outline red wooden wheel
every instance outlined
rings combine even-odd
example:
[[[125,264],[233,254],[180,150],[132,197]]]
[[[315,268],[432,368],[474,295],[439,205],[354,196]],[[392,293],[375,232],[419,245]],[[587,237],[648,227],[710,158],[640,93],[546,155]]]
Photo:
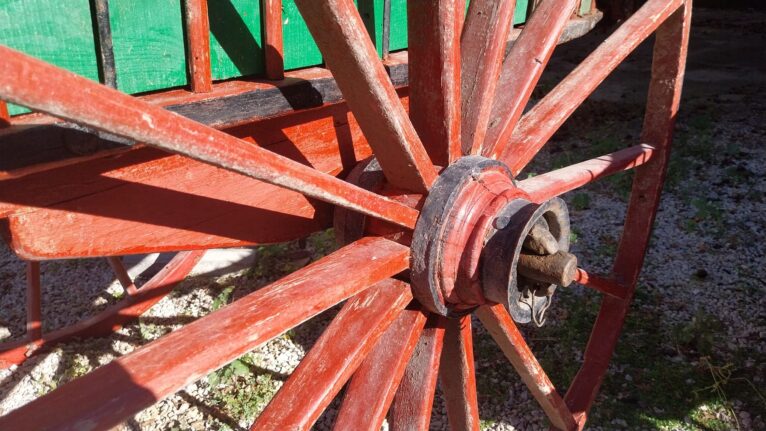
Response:
[[[522,113],[577,1],[543,0],[503,62],[513,7],[513,1],[473,0],[464,22],[462,1],[409,2],[409,115],[392,85],[351,0],[295,0],[379,164],[377,180],[347,182],[227,134],[91,82],[7,48],[0,47],[0,98],[58,117],[208,163],[342,208],[336,218],[344,248],[234,303],[118,359],[0,419],[1,429],[106,429],[178,389],[341,301],[348,301],[252,427],[256,429],[308,429],[346,383],[348,387],[335,425],[339,429],[379,429],[388,412],[391,429],[427,429],[437,379],[441,381],[452,429],[479,429],[470,314],[475,313],[511,362],[556,429],[581,429],[603,378],[631,300],[647,246],[668,160],[671,132],[679,102],[691,12],[691,0],[649,0],[577,68],[528,112]],[[652,76],[642,136],[636,146],[521,181],[514,178],[594,89],[639,43],[656,31]],[[576,267],[566,248],[568,221],[564,205],[555,197],[607,175],[637,166],[625,227],[611,275],[598,277]],[[567,285],[572,279],[605,293],[580,370],[564,397],[560,396],[526,344],[514,321],[540,323],[556,284]],[[10,228],[22,229],[24,220],[16,218]]]

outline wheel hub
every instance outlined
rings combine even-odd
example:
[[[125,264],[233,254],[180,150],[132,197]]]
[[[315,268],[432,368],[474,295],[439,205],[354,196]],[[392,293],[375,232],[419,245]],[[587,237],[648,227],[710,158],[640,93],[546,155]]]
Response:
[[[568,253],[570,226],[565,202],[557,198],[538,204],[516,186],[509,169],[501,162],[477,156],[468,156],[459,160],[443,171],[426,199],[412,238],[411,277],[414,296],[429,310],[442,315],[457,316],[468,313],[478,306],[489,302],[505,304],[516,322],[542,324],[556,285],[568,285],[575,276],[577,259]]]

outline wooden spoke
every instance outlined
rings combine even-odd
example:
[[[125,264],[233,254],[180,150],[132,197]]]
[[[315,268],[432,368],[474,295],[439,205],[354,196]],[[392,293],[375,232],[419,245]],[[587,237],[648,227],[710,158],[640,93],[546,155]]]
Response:
[[[407,2],[409,44],[408,49],[409,65],[410,105],[409,114],[415,128],[434,164],[441,166],[447,166],[462,155],[460,143],[460,124],[461,120],[460,105],[460,32],[465,6],[465,0],[429,0]]]
[[[577,424],[569,410],[524,340],[522,335],[514,323],[510,315],[501,303],[493,306],[482,306],[477,311],[477,315],[484,326],[499,346],[520,376],[522,380],[545,412],[554,427],[560,430],[577,430]]]
[[[620,299],[625,299],[628,289],[618,283],[613,279],[590,274],[582,268],[578,268],[574,281],[579,284],[588,287],[605,294]]]
[[[426,322],[426,315],[419,309],[408,309],[403,312],[380,339],[375,347],[356,371],[347,388],[334,426],[335,430],[359,431],[364,430],[379,431],[405,371],[409,360],[415,349]]]
[[[530,195],[535,202],[542,202],[570,191],[607,176],[645,164],[651,159],[654,153],[654,147],[647,145],[637,145],[609,154],[536,176],[519,182],[518,186]]]
[[[479,431],[479,419],[478,402],[476,386],[472,336],[471,318],[469,314],[459,319],[442,318],[442,322],[445,327],[445,333],[439,374],[446,403],[450,429],[454,431]]]
[[[115,275],[117,279],[120,283],[123,288],[128,294],[132,296],[137,293],[137,288],[122,262],[121,258],[116,256],[111,256],[106,258]]]
[[[687,1],[657,30],[652,67],[652,79],[649,90],[641,140],[655,146],[655,153],[650,163],[637,168],[627,212],[625,227],[619,245],[612,273],[626,288],[625,300],[608,296],[604,297],[585,352],[583,364],[566,395],[566,401],[570,409],[584,420],[599,388],[623,325],[649,242],[668,163],[673,129],[680,101],[691,21],[691,1]]]
[[[207,0],[185,0],[185,20],[187,43],[187,61],[189,73],[191,90],[194,92],[210,92],[212,89],[212,72],[210,58],[210,34],[208,15],[208,9]]]
[[[580,2],[576,0],[544,0],[536,8],[531,17],[525,24],[523,30],[511,49],[502,68],[495,93],[487,134],[483,143],[482,152],[485,156],[494,157],[503,153],[505,148],[502,144],[508,142],[515,127],[524,110],[526,105],[562,34],[565,27],[575,8]]]
[[[389,279],[361,293],[347,302],[284,385],[257,419],[251,430],[308,430],[372,349],[377,341],[412,299],[409,285],[397,280]]]
[[[643,6],[592,53],[569,75],[526,114],[522,118],[513,133],[509,142],[505,143],[506,152],[499,157],[508,164],[514,175],[518,174],[575,110],[619,64],[669,16],[680,6],[683,0],[649,0]]]
[[[32,353],[45,350],[58,343],[77,338],[105,336],[119,329],[122,325],[135,319],[141,315],[167,295],[174,287],[186,277],[204,254],[203,250],[179,252],[163,269],[143,285],[141,290],[93,316],[72,325],[42,334],[42,337],[34,340],[23,339],[18,342],[0,344],[0,370],[24,362]]]
[[[282,0],[261,0],[264,28],[265,71],[268,79],[275,80],[280,80],[284,79],[284,66],[282,20]]]
[[[461,142],[464,154],[478,154],[486,133],[497,81],[505,54],[505,50],[517,0],[474,0],[470,2],[463,29],[461,40],[462,63],[461,72],[461,87],[462,109]]]
[[[27,279],[26,302],[27,321],[26,324],[26,335],[27,341],[40,339],[42,335],[41,306],[41,284],[40,263],[36,261],[27,261],[26,275]]]
[[[416,210],[377,195],[227,134],[103,86],[11,49],[0,46],[0,97],[46,113],[154,146],[299,192],[306,195],[403,226],[413,228],[417,217]]]
[[[362,20],[352,0],[295,0],[297,5],[339,87],[382,167],[387,179],[392,185],[418,192],[427,192],[436,177],[436,171],[390,81],[365,28]]]
[[[286,277],[104,366],[0,418],[0,429],[51,429],[67,423],[75,430],[87,426],[92,429],[107,429],[120,423],[132,415],[236,358],[338,303],[407,268],[409,251],[406,247],[382,238],[365,238],[349,245]],[[410,289],[400,289],[398,294],[405,297]],[[352,273],[347,268],[357,268]],[[216,347],[211,349],[211,339]]]
[[[438,379],[439,367],[443,344],[444,328],[439,325],[439,318],[432,314],[429,321],[407,366],[405,373],[392,404],[389,416],[389,427],[391,431],[427,431],[429,427],[436,386]]]

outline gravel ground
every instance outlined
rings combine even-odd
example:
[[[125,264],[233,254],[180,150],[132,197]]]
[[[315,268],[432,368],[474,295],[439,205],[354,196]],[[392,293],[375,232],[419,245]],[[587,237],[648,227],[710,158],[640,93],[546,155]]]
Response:
[[[766,375],[765,220],[762,214],[766,192],[766,134],[762,126],[766,105],[765,14],[696,10],[684,98],[676,136],[676,150],[634,307],[590,421],[588,429],[766,430],[766,400],[763,388]],[[138,321],[107,338],[68,343],[9,370],[0,371],[0,414],[10,411],[103,364],[232,301],[325,254],[334,248],[331,231],[313,236],[304,244],[293,243],[247,249],[211,252],[188,279]],[[334,308],[138,414],[117,429],[136,430],[245,429],[296,366],[338,309]],[[560,132],[523,175],[530,175],[637,143],[648,74],[650,46],[645,44],[609,79]],[[594,272],[607,272],[621,231],[630,176],[625,173],[567,196],[574,229],[574,250],[584,266]],[[68,325],[116,301],[124,294],[103,259],[43,263],[45,329]],[[598,303],[598,295],[579,286],[558,294],[545,328],[523,328],[531,345],[559,388],[564,390],[577,368]],[[497,348],[476,320],[475,347],[483,429],[496,430],[546,429],[545,419]],[[0,250],[0,340],[16,339],[23,333],[23,265],[3,246]],[[541,90],[548,89],[592,49],[603,34],[596,31],[558,51],[541,83]],[[127,257],[133,275],[145,280],[168,260],[168,255]],[[431,429],[447,429],[444,402],[437,395]],[[340,400],[336,400],[318,422],[316,429],[330,429]]]

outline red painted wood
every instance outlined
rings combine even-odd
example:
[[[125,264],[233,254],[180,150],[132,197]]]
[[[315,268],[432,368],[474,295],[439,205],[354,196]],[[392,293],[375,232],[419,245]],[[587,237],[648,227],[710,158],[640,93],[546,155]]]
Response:
[[[403,311],[397,319],[379,340],[372,351],[357,369],[348,385],[333,430],[359,431],[365,430],[379,431],[410,359],[415,349],[426,322],[426,315],[419,309],[409,309]]]
[[[409,250],[405,247],[382,238],[366,238],[349,245],[270,285],[246,296],[86,375],[0,418],[0,429],[46,429],[79,430],[87,425],[89,429],[102,430],[115,426],[136,413],[243,354],[257,347],[347,298],[407,268]],[[404,296],[408,289],[397,291]]]
[[[141,287],[136,293],[102,311],[96,315],[69,326],[44,334],[32,343],[25,339],[15,342],[0,344],[0,369],[20,364],[34,354],[47,350],[58,343],[76,338],[83,338],[105,336],[117,330],[127,323],[141,315],[164,297],[181,281],[186,277],[203,255],[205,251],[193,251],[178,253],[170,263]]]
[[[427,0],[407,3],[409,52],[410,118],[425,148],[434,164],[441,166],[446,166],[463,155],[460,144],[460,124],[461,120],[460,103],[460,30],[466,2],[458,0]]]
[[[389,182],[395,186],[418,192],[426,192],[436,178],[436,171],[392,85],[365,28],[362,20],[352,0],[329,0],[325,1],[297,0],[296,3],[351,110],[355,115]]]
[[[196,93],[203,93],[212,91],[212,75],[210,57],[210,50],[208,10],[207,0],[184,0],[184,10],[187,44],[187,61],[190,78],[190,86],[192,91]]]
[[[116,277],[127,294],[131,296],[137,294],[137,289],[134,283],[127,270],[123,264],[121,258],[116,256],[112,256],[107,258],[109,264],[115,274]]]
[[[626,299],[622,300],[609,296],[604,297],[600,311],[584,354],[584,362],[567,393],[566,401],[570,409],[584,421],[598,391],[624,322],[649,242],[668,163],[674,125],[680,101],[691,22],[692,1],[688,0],[658,28],[655,41],[651,80],[641,140],[656,147],[654,156],[650,162],[636,169],[625,225],[618,249],[613,269],[615,280],[627,288]]]
[[[26,271],[27,282],[26,299],[26,312],[27,316],[26,327],[26,339],[29,341],[38,340],[42,334],[41,301],[40,263],[35,261],[28,261]]]
[[[467,315],[459,319],[442,318],[442,324],[445,328],[444,342],[439,373],[442,389],[446,403],[448,420],[452,431],[478,431],[480,426],[477,391],[476,386],[471,323],[471,316]]]
[[[577,425],[571,413],[552,383],[540,365],[507,311],[501,303],[491,306],[481,306],[476,312],[477,316],[511,363],[525,384],[544,411],[555,428],[561,430],[577,430]]]
[[[265,66],[266,78],[273,80],[280,80],[284,79],[284,66],[283,43],[282,20],[282,0],[261,0],[261,12],[263,17],[264,35],[264,44]]]
[[[650,0],[624,23],[572,72],[526,114],[522,117],[513,133],[509,142],[505,144],[507,151],[499,157],[507,163],[515,175],[520,172],[574,111],[620,63],[670,15],[680,6],[683,0]]]
[[[4,101],[0,100],[0,128],[2,128],[10,126],[10,116],[8,110],[7,105]]]
[[[417,211],[346,183],[340,180],[216,130],[106,87],[5,47],[0,47],[0,55],[5,59],[0,65],[0,97],[31,108],[170,151],[218,166],[328,202],[412,228],[417,218]]]
[[[444,328],[439,325],[439,318],[434,315],[431,315],[408,364],[391,407],[389,415],[389,430],[394,431],[427,431],[429,427],[436,386],[438,379],[444,334]]]
[[[612,279],[590,274],[583,269],[578,268],[574,281],[579,284],[593,289],[610,296],[620,299],[625,299],[628,292],[627,288],[617,283]]]
[[[554,197],[558,196],[610,175],[645,164],[651,159],[654,153],[654,147],[645,144],[634,146],[612,153],[529,178],[518,183],[518,187],[528,193],[535,202],[542,202]]]
[[[408,283],[390,279],[370,288],[348,301],[317,341],[253,425],[250,430],[308,430],[375,346],[377,342],[412,299]]]
[[[464,154],[479,154],[484,140],[500,71],[505,54],[505,50],[516,2],[515,0],[474,0],[470,2],[463,29],[460,48],[462,53],[461,87],[462,107],[461,143]]]
[[[575,8],[581,2],[578,0],[545,0],[538,5],[524,26],[523,30],[511,49],[500,73],[490,116],[490,121],[481,152],[486,156],[494,158],[505,152],[504,144],[508,142],[512,133],[528,102],[530,97],[558,42],[565,27]]]

